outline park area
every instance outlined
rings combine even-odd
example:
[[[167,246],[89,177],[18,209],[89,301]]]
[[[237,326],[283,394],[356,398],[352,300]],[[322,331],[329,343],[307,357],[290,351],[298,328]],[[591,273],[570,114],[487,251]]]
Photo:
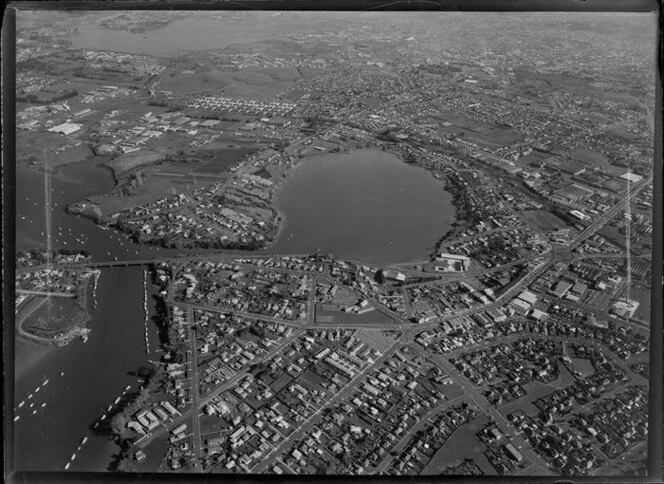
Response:
[[[449,466],[458,464],[467,459],[472,459],[481,470],[487,475],[496,475],[496,471],[491,465],[485,455],[486,445],[480,441],[476,434],[480,430],[485,427],[489,420],[489,416],[483,415],[457,429],[438,452],[434,456],[422,472],[423,475],[437,475],[441,473]]]
[[[522,214],[524,218],[530,225],[543,232],[551,232],[566,226],[565,222],[553,214],[545,210],[532,210],[523,212]]]
[[[41,304],[25,319],[22,326],[25,331],[34,335],[45,338],[54,338],[75,327],[81,327],[85,325],[89,317],[85,309],[83,309],[76,298],[62,297],[40,297]]]

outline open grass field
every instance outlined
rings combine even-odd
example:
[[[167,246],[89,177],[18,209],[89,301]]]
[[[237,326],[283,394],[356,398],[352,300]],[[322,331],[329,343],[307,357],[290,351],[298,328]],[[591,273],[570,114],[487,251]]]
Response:
[[[164,78],[160,85],[162,89],[175,92],[222,91],[227,95],[260,99],[268,98],[291,87],[295,82],[302,77],[296,69],[285,70],[267,69],[245,69],[236,72],[217,70],[211,70],[197,73],[189,71],[177,72],[172,72]]]
[[[517,69],[514,71],[516,81],[520,82],[531,81],[539,82],[546,85],[554,87],[573,88],[580,88],[585,87],[589,84],[589,80],[587,79],[567,74],[549,73],[544,73],[522,69]]]
[[[578,358],[572,358],[571,368],[580,374],[579,377],[582,378],[586,378],[590,376],[595,373],[594,368],[590,360],[586,359]]]
[[[626,238],[624,233],[620,233],[618,228],[613,226],[605,225],[597,233],[608,240],[616,245],[621,249],[626,249]]]
[[[558,369],[560,369],[558,378],[554,381],[549,384],[549,386],[559,389],[565,388],[573,384],[577,380],[574,376],[568,369],[566,366],[561,364]]]
[[[33,162],[41,164],[46,160],[47,166],[52,168],[58,165],[55,161],[54,152],[58,148],[66,146],[70,142],[62,135],[46,131],[42,132],[23,130],[17,130],[16,135],[16,160],[18,164],[27,164]]]
[[[612,127],[607,129],[606,133],[610,135],[618,137],[623,139],[629,142],[633,142],[639,138],[639,136],[616,127]]]
[[[86,160],[93,155],[92,151],[84,143],[79,145],[68,148],[57,154],[47,153],[46,157],[48,168],[54,171],[61,166]]]
[[[445,126],[440,129],[444,132],[451,133],[460,136],[470,141],[484,146],[490,149],[495,149],[504,146],[510,145],[515,142],[523,139],[521,135],[515,131],[509,128],[496,126],[469,118],[463,117],[447,111],[442,111],[430,118],[439,124],[448,123],[452,123],[452,126]]]
[[[137,472],[154,472],[162,461],[169,446],[168,438],[165,435],[164,437],[156,438],[147,446],[143,450],[146,455],[145,459],[140,462],[135,464]]]
[[[544,232],[553,231],[566,226],[565,222],[560,219],[553,214],[545,210],[532,210],[523,212],[522,214],[526,221],[538,229]]]
[[[606,163],[606,158],[603,154],[593,151],[583,149],[585,150],[575,150],[569,153],[570,156],[575,159],[589,165],[596,166],[600,164]]]
[[[602,188],[612,191],[616,193],[621,193],[626,190],[627,186],[627,182],[621,179],[615,178],[606,181],[602,184]]]
[[[143,149],[135,153],[129,153],[121,155],[111,160],[104,165],[108,167],[114,172],[116,178],[120,178],[126,173],[136,168],[146,165],[152,164],[165,159],[166,157],[165,153],[148,150]]]
[[[283,389],[287,385],[293,380],[287,373],[283,373],[275,380],[269,384],[271,390],[275,393],[277,393]]]
[[[636,300],[640,303],[638,309],[635,311],[634,316],[635,319],[639,319],[647,321],[651,321],[651,294],[649,289],[642,287],[635,287],[633,286],[630,291],[629,295],[630,299]]]
[[[204,162],[194,170],[198,173],[214,173],[227,172],[242,159],[256,151],[256,148],[246,147],[240,147],[238,148],[228,148],[204,152],[200,151],[196,154]]]
[[[528,154],[518,159],[518,163],[525,164],[538,164],[543,161],[553,156],[549,153],[548,153],[537,150],[533,150]]]
[[[55,334],[68,329],[84,321],[86,317],[86,313],[79,306],[77,300],[73,298],[55,297],[48,297],[46,302],[34,311],[25,321],[23,326],[25,330],[32,332],[37,331],[41,336],[50,333]]]
[[[484,146],[490,149],[496,149],[505,146],[511,145],[518,141],[520,141],[524,138],[518,133],[512,129],[492,128],[492,129],[484,131],[480,133],[467,133],[465,136],[468,140]]]
[[[361,330],[356,334],[355,338],[373,348],[381,352],[385,351],[389,348],[393,341],[393,339],[380,330]]]
[[[449,384],[442,384],[436,385],[436,389],[440,390],[443,394],[447,400],[451,400],[464,394],[465,390],[457,383],[451,383]]]
[[[182,191],[191,190],[220,181],[218,178],[206,177],[197,177],[195,183],[192,177],[164,176],[157,173],[156,170],[144,170],[145,180],[144,184],[136,188],[133,194],[124,196],[112,194],[107,194],[94,196],[87,198],[92,202],[99,205],[103,215],[109,215],[114,213],[143,205]]]
[[[337,323],[360,324],[369,324],[373,323],[378,324],[393,323],[394,321],[382,312],[375,310],[362,314],[357,314],[349,312],[321,310],[320,305],[316,305],[316,310],[315,323]]]
[[[472,458],[485,474],[490,475],[496,475],[496,472],[487,459],[484,454],[486,447],[475,434],[486,425],[489,419],[485,414],[458,428],[438,452],[434,456],[422,472],[423,475],[435,475],[439,474],[448,466],[459,464],[465,459]]]
[[[508,403],[500,407],[499,411],[502,415],[506,416],[517,410],[521,410],[532,416],[536,415],[540,411],[531,403],[555,391],[554,387],[535,381],[525,385],[524,387],[527,393],[525,397],[516,400]]]

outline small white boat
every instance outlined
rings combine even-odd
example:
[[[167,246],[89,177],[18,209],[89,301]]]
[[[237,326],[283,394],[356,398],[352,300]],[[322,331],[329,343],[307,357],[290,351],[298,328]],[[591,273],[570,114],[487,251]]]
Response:
[[[34,415],[38,412],[36,410],[33,410],[32,415]]]
[[[18,415],[14,417],[14,420],[15,422],[19,420],[20,419],[20,415],[19,417]]]
[[[34,394],[29,394],[28,399],[31,399],[33,395]]]
[[[64,374],[64,372],[62,372],[61,371],[60,376],[63,376]]]
[[[20,408],[24,405],[25,401],[21,401],[18,405],[19,409]]]
[[[125,388],[126,392],[127,391],[131,388],[131,385],[127,385]]]
[[[93,425],[93,429],[95,429],[99,426],[99,422],[95,422],[94,427]]]
[[[76,453],[75,453],[71,455],[70,461],[76,460],[75,459],[76,457]]]
[[[38,393],[41,387],[37,387],[35,390],[35,393]]]
[[[34,405],[34,403],[30,403],[29,408],[32,408]]]
[[[44,408],[46,406],[46,402],[44,402],[43,404],[42,402],[41,408]]]
[[[105,420],[106,416],[106,414],[103,414],[100,420],[101,421]]]
[[[44,386],[49,383],[49,379],[45,379],[43,383],[42,382],[42,386]]]
[[[64,467],[65,470],[68,470],[70,466],[70,465],[69,461]]]
[[[111,410],[113,405],[112,404],[108,406],[107,411],[110,411]]]
[[[84,444],[87,442],[88,438],[87,436],[83,438],[81,443]]]
[[[118,397],[114,400],[114,404],[118,404],[121,398],[119,397]]]

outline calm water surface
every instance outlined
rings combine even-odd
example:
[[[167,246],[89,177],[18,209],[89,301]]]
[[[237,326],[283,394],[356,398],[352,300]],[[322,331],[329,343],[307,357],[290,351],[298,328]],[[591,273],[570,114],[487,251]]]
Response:
[[[379,264],[409,261],[426,258],[436,241],[449,230],[455,216],[451,195],[443,189],[444,182],[433,177],[428,171],[405,163],[395,155],[377,150],[361,150],[347,154],[326,154],[305,159],[280,190],[276,201],[279,208],[285,215],[286,223],[278,239],[268,251],[274,253],[309,253],[317,250]]]
[[[78,34],[71,38],[74,48],[83,48],[168,57],[178,56],[188,52],[212,49],[223,49],[233,44],[255,42],[274,38],[288,33],[318,31],[331,25],[331,21],[320,17],[303,21],[298,18],[290,18],[271,12],[260,12],[248,19],[232,21],[224,20],[220,17],[195,17],[176,20],[164,27],[142,33],[135,33],[119,30],[112,30],[98,27],[92,24],[83,22],[79,25]]]
[[[88,326],[92,331],[86,344],[77,339],[63,348],[47,347],[28,342],[17,342],[15,349],[15,414],[20,418],[15,424],[15,440],[14,455],[16,468],[27,470],[62,470],[73,452],[78,453],[69,470],[106,470],[117,448],[106,434],[93,431],[91,427],[128,384],[137,389],[137,377],[129,374],[146,365],[147,358],[157,360],[160,355],[156,328],[150,323],[149,334],[151,354],[147,356],[144,340],[143,285],[142,268],[103,268],[97,287],[97,307],[93,307],[92,296],[89,301],[92,319]],[[65,167],[60,174],[51,177],[51,211],[45,205],[45,174],[34,170],[17,170],[17,250],[46,246],[46,219],[50,216],[53,246],[87,250],[98,260],[160,255],[155,249],[134,247],[126,238],[109,230],[103,230],[85,218],[67,215],[63,208],[69,203],[110,189],[114,185],[109,172],[92,164],[79,163]],[[148,307],[151,317],[155,311],[152,296],[157,290],[148,283]],[[88,436],[88,441],[77,451],[83,436]],[[16,407],[20,401],[26,401],[21,408]]]

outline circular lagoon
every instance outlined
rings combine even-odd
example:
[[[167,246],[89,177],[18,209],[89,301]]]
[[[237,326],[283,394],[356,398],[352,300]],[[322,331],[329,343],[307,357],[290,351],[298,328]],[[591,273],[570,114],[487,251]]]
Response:
[[[379,150],[361,150],[348,153],[319,155],[305,159],[293,171],[276,196],[276,205],[286,219],[277,239],[267,252],[279,254],[299,254],[320,252],[380,264],[414,261],[426,258],[439,238],[449,231],[456,214],[451,195],[444,189],[444,181],[436,179],[428,170],[404,163],[397,155]]]

